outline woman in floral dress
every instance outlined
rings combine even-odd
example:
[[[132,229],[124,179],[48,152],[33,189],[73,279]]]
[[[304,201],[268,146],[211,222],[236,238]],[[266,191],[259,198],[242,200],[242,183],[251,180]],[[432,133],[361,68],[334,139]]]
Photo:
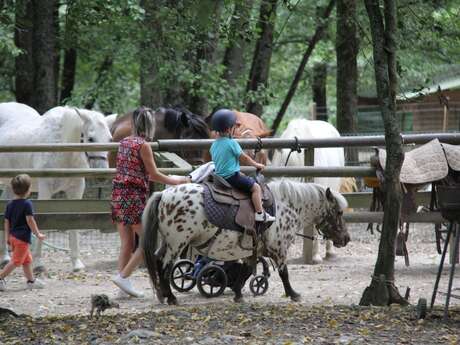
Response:
[[[135,234],[141,235],[142,229],[141,218],[149,193],[149,180],[170,185],[175,185],[190,182],[186,177],[175,178],[167,176],[158,171],[154,159],[152,150],[147,141],[152,139],[155,129],[154,117],[151,108],[140,107],[133,112],[133,135],[121,140],[116,159],[116,175],[112,183],[112,218],[120,235],[121,245],[118,263],[118,274],[111,279],[122,291],[134,297],[143,297],[142,292],[135,290],[128,278],[134,270],[143,259],[143,252],[139,246],[133,254],[135,244]]]

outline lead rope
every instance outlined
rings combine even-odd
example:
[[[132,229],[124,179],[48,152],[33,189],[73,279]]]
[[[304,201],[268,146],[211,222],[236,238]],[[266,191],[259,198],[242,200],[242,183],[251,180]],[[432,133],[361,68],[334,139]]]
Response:
[[[292,146],[287,158],[284,166],[287,166],[288,163],[291,155],[295,150],[297,153],[301,153],[301,149],[302,150],[300,146],[299,141],[297,136],[294,137],[295,141],[294,145]]]

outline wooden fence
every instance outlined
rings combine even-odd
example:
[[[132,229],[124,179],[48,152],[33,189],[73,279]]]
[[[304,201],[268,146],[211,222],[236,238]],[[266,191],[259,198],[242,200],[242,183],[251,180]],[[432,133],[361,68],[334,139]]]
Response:
[[[279,139],[273,138],[260,140],[250,139],[238,140],[243,148],[300,148],[304,149],[305,167],[267,167],[264,171],[264,175],[268,177],[303,177],[307,179],[315,177],[370,177],[375,176],[375,169],[368,167],[313,167],[314,157],[314,148],[327,147],[372,146],[384,146],[384,136],[367,136],[365,137],[346,137],[331,139]],[[37,219],[42,229],[58,229],[62,230],[85,229],[99,229],[103,231],[115,231],[110,219],[109,200],[38,200],[34,202]],[[151,144],[152,148],[166,159],[174,164],[175,168],[159,168],[165,174],[183,175],[188,174],[193,167],[176,155],[162,151],[166,151],[209,148],[213,140],[161,140]],[[89,178],[110,178],[115,174],[115,169],[0,169],[0,178],[12,177],[20,173],[26,173],[33,177],[54,178],[84,177]],[[118,143],[108,144],[44,144],[0,146],[0,160],[2,153],[38,152],[71,152],[112,151],[117,150]],[[405,145],[423,144],[435,138],[450,144],[460,144],[460,133],[429,134],[403,135],[403,141]],[[344,216],[346,221],[354,223],[382,223],[383,213],[379,212],[347,212]],[[344,195],[347,199],[351,208],[366,208],[370,205],[371,197],[370,193],[350,193]],[[409,217],[410,222],[433,223],[438,223],[443,220],[439,212],[416,213]],[[304,240],[304,259],[307,263],[311,261],[311,240]],[[418,204],[427,204],[429,200],[429,193],[417,193]],[[242,172],[253,172],[255,168],[247,167],[242,167]],[[306,234],[311,236],[314,229],[307,229]],[[0,201],[0,210],[4,210],[4,201]],[[0,221],[4,218],[1,213]]]

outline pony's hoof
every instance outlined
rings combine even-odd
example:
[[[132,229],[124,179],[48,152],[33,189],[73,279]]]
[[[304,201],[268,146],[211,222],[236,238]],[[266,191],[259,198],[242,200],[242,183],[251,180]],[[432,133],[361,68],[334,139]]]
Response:
[[[178,303],[177,298],[173,297],[168,297],[167,301],[168,305],[178,305]]]
[[[73,269],[72,267],[73,272],[78,272],[85,269],[85,265],[83,263],[80,259],[75,259],[77,260],[73,260],[72,263]]]
[[[234,302],[237,303],[244,303],[244,299],[241,295],[241,297],[234,297]]]
[[[300,302],[301,300],[301,295],[296,293],[291,296],[291,300],[295,302]]]
[[[317,264],[321,264],[323,261],[321,257],[322,256],[316,255],[314,256],[313,257],[311,263],[312,264],[316,265]]]

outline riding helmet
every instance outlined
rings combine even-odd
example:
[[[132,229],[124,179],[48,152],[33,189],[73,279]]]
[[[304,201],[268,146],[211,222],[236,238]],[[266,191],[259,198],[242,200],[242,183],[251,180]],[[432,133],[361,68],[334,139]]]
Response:
[[[223,132],[229,128],[233,127],[235,125],[236,121],[236,115],[234,111],[227,109],[218,109],[212,116],[211,121],[211,125],[212,129],[219,132]]]

